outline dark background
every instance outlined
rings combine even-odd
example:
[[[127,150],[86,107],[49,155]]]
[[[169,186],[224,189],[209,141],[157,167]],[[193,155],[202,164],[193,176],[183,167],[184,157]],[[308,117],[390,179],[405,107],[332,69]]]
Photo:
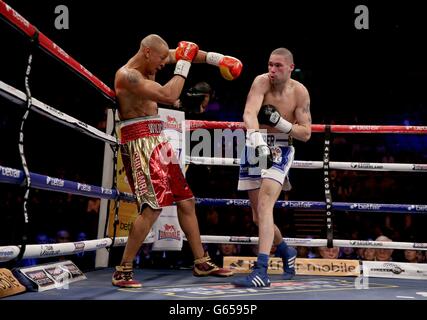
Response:
[[[214,115],[218,120],[241,121],[246,95],[255,76],[266,71],[270,52],[277,47],[286,47],[293,51],[296,67],[302,71],[294,73],[294,77],[302,82],[310,92],[313,123],[400,125],[426,125],[426,111],[427,99],[424,88],[427,81],[425,34],[427,24],[422,4],[408,1],[398,4],[371,1],[336,3],[324,0],[317,4],[301,1],[263,1],[255,3],[245,1],[185,2],[123,0],[116,2],[94,1],[9,1],[5,1],[58,45],[111,88],[116,70],[135,54],[142,38],[151,33],[160,34],[173,49],[180,40],[195,41],[204,51],[214,51],[240,58],[244,66],[241,76],[234,81],[226,81],[221,77],[217,68],[204,64],[193,66],[186,82],[186,89],[202,80],[207,81],[214,87],[221,110]],[[25,138],[27,159],[31,171],[72,180],[101,185],[104,144],[36,114],[31,114],[26,126]],[[35,50],[31,77],[31,90],[34,97],[93,126],[98,126],[105,116],[105,109],[111,105],[102,94],[57,61],[40,50]],[[332,152],[332,161],[346,161],[381,162],[383,155],[392,155],[397,162],[427,163],[426,136],[402,135],[346,135],[345,146],[338,146]],[[29,49],[29,40],[0,19],[0,79],[24,92],[24,76]],[[362,192],[355,193],[351,201],[366,202],[400,202],[421,203],[425,201],[425,174],[396,174],[398,185],[407,188],[402,192],[390,193],[378,183],[371,190],[363,181],[372,177],[360,175]],[[21,168],[17,146],[19,122],[23,110],[1,98],[0,105],[0,165]],[[291,200],[320,200],[324,199],[321,173],[317,171],[292,170],[295,194],[291,194]],[[322,156],[322,135],[315,134],[307,144],[297,143],[296,160],[320,160]],[[353,9],[361,3],[369,8],[369,30],[357,30],[354,25],[356,15]],[[66,5],[69,10],[69,30],[56,30],[54,23],[57,16],[54,12],[56,5]],[[209,195],[229,198],[236,185],[226,181],[228,187],[218,186]],[[169,66],[156,77],[160,83],[165,83],[173,74],[173,66]],[[212,175],[218,177],[230,177],[230,173],[221,172]],[[362,146],[362,152],[352,152],[352,145]],[[235,167],[231,175],[237,179]],[[378,174],[373,178],[380,182]]]
[[[188,82],[188,86],[199,80],[207,80],[212,83],[223,102],[235,111],[234,118],[242,112],[246,95],[254,76],[267,71],[267,63],[270,51],[282,45],[294,52],[296,66],[302,73],[295,74],[308,88],[312,97],[312,108],[314,124],[324,121],[350,121],[356,118],[367,123],[385,124],[390,114],[404,114],[426,102],[423,88],[427,72],[427,50],[423,40],[426,24],[421,6],[410,2],[395,4],[372,2],[346,2],[341,4],[325,1],[319,4],[301,1],[267,1],[251,4],[236,1],[220,2],[141,2],[124,0],[110,5],[101,1],[8,1],[8,3],[57,44],[112,88],[115,71],[127,61],[137,50],[141,39],[149,33],[157,33],[166,39],[172,49],[182,39],[197,42],[201,49],[232,55],[242,59],[244,69],[240,78],[232,82],[225,81],[212,66],[203,65],[192,68]],[[25,42],[14,30],[2,23],[0,27],[2,38],[2,78],[6,81],[11,77],[24,74]],[[57,67],[58,63],[49,58],[33,74],[41,76],[40,90],[49,89],[48,95],[63,94],[73,77]],[[355,16],[354,10],[357,4],[366,4],[369,10],[369,30],[357,30],[354,25]],[[66,5],[69,10],[69,30],[57,30],[54,25],[56,15],[54,11],[58,4]],[[168,80],[173,71],[172,67],[158,75],[159,82]],[[94,98],[89,93],[80,98],[85,101]],[[3,74],[4,66],[7,74]]]

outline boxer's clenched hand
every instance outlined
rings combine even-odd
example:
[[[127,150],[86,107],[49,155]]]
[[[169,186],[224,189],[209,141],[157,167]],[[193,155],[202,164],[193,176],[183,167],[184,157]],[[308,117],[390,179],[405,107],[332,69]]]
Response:
[[[175,54],[176,62],[177,60],[176,67],[174,73],[175,75],[179,75],[185,78],[187,78],[191,63],[196,56],[199,50],[198,45],[192,42],[185,41],[181,41],[176,49]]]
[[[219,67],[221,75],[228,80],[233,80],[240,76],[243,66],[240,60],[234,57],[229,56],[225,56],[221,54],[213,52],[208,52],[206,58],[206,62]]]

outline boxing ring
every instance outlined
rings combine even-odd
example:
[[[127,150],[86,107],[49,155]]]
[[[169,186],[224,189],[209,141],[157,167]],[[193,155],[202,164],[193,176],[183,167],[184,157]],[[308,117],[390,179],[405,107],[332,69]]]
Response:
[[[20,140],[23,169],[0,166],[0,182],[25,187],[28,193],[30,189],[40,189],[102,199],[98,230],[98,239],[75,242],[40,245],[23,243],[0,247],[0,264],[16,259],[54,257],[88,251],[97,251],[96,270],[86,273],[86,280],[68,284],[66,290],[48,290],[41,292],[28,292],[3,298],[7,300],[108,300],[112,299],[135,300],[336,300],[427,300],[427,286],[423,280],[376,277],[369,278],[362,275],[350,277],[329,277],[298,275],[291,281],[281,281],[278,275],[271,275],[272,284],[271,288],[236,288],[228,282],[212,278],[193,278],[190,270],[171,270],[135,269],[135,279],[143,279],[144,284],[141,289],[119,289],[111,285],[112,266],[108,267],[108,253],[105,248],[126,245],[127,237],[105,237],[107,219],[108,201],[135,203],[135,195],[117,190],[112,174],[114,167],[114,156],[112,151],[106,152],[104,160],[104,175],[101,187],[31,172],[26,164],[22,141]],[[290,246],[326,247],[337,246],[341,247],[427,250],[427,243],[405,242],[393,242],[335,239],[333,232],[333,214],[343,211],[375,213],[379,212],[427,214],[427,204],[402,204],[335,202],[331,198],[329,173],[331,169],[414,173],[427,172],[427,164],[409,163],[385,163],[339,162],[328,161],[331,147],[330,134],[427,134],[427,127],[416,126],[338,125],[316,125],[312,126],[312,133],[325,133],[323,161],[293,161],[293,169],[316,169],[324,171],[325,201],[277,201],[275,208],[325,211],[326,239],[284,238]],[[117,149],[118,139],[59,110],[31,96],[30,86],[27,81],[25,93],[0,80],[0,96],[20,107],[26,104],[27,108],[23,122],[30,111],[34,111],[70,128]],[[62,49],[46,37],[8,5],[0,0],[0,16],[26,36],[33,39],[41,49],[60,61],[94,87],[113,105],[115,100],[114,92]],[[184,125],[188,133],[197,129],[245,130],[241,122],[220,122],[187,120]],[[258,237],[203,235],[202,243],[232,243],[244,245],[258,243]],[[196,198],[196,206],[250,207],[247,199],[226,199]],[[188,157],[185,162],[204,165],[238,166],[240,159],[228,158]],[[110,111],[106,132],[114,132],[114,117]],[[30,58],[27,70],[27,80],[31,69]],[[390,266],[392,273],[398,266]],[[28,219],[26,209],[24,203],[24,214]],[[155,241],[147,237],[146,242]],[[427,271],[423,276],[427,279]]]
[[[207,302],[214,300],[427,300],[427,293],[425,287],[416,280],[376,278],[369,280],[369,289],[363,289],[361,284],[359,288],[355,284],[360,283],[357,278],[301,276],[297,276],[290,281],[281,281],[278,275],[271,276],[272,284],[270,288],[236,288],[228,282],[218,282],[218,279],[210,278],[198,279],[192,276],[191,271],[187,270],[169,270],[135,269],[135,279],[144,279],[143,287],[139,289],[121,289],[111,286],[112,267],[87,273],[87,279],[71,284],[65,289],[59,289],[40,292],[28,292],[24,294],[3,298],[9,300],[168,300],[172,301],[177,300],[190,302],[196,300]]]

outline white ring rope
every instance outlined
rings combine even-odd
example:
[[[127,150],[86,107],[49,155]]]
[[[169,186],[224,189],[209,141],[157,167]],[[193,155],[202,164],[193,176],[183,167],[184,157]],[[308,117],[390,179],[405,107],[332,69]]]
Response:
[[[76,254],[81,252],[92,251],[104,248],[110,247],[113,241],[109,238],[101,238],[103,239],[90,240],[77,242],[59,243],[35,245],[37,244],[28,245],[23,258],[40,258]],[[395,242],[389,242],[365,240],[346,240],[334,239],[334,246],[339,247],[370,248],[378,249],[417,250],[422,250],[427,251],[427,243]],[[201,235],[202,243],[212,243],[219,244],[223,243],[244,244],[258,244],[258,237],[234,236],[223,236]],[[327,239],[293,238],[283,238],[289,246],[318,247],[326,247],[327,243]],[[19,246],[4,246],[0,248],[0,263],[14,259],[19,253]],[[123,246],[126,244],[128,237],[117,237],[113,246]],[[143,243],[154,243],[153,238],[149,234]],[[187,240],[184,235],[184,240]]]
[[[102,238],[100,239],[90,240],[75,242],[45,244],[37,244],[27,245],[23,258],[44,258],[57,256],[70,255],[88,251],[93,251],[111,246],[112,242],[112,238]],[[0,249],[0,262],[5,262],[13,259],[18,256],[20,246],[2,246]],[[114,246],[123,246],[126,244],[128,237],[117,237],[115,240]],[[153,238],[149,235],[143,243],[150,243],[154,242]]]
[[[427,164],[416,164],[394,163],[375,163],[353,162],[334,162],[330,161],[330,169],[346,170],[369,171],[382,171],[421,172],[427,172]],[[190,157],[186,156],[186,162],[190,163],[207,165],[230,166],[240,166],[240,159],[236,158],[200,157]],[[291,167],[301,169],[323,169],[323,161],[304,161],[294,160]]]
[[[334,239],[334,246],[341,247],[370,248],[396,249],[409,250],[427,250],[427,243],[394,242],[373,241],[367,240],[346,240]],[[234,236],[218,236],[206,235],[201,237],[203,243],[223,243],[246,244],[258,244],[258,237]],[[326,247],[327,243],[327,239],[294,238],[283,238],[288,245],[293,246],[320,247]]]
[[[47,117],[83,133],[113,145],[115,145],[118,143],[116,138],[103,132],[98,129],[87,124],[56,109],[34,98],[31,98],[32,104],[31,109]],[[26,95],[21,91],[1,81],[0,82],[0,95],[11,101],[15,103],[19,106],[26,101]]]

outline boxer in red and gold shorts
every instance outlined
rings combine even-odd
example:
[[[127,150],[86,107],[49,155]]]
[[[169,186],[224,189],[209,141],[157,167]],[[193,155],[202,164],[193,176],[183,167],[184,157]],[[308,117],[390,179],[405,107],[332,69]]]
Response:
[[[141,287],[141,283],[133,279],[133,261],[143,242],[160,214],[163,207],[176,204],[180,226],[185,234],[195,258],[193,272],[194,276],[218,276],[225,277],[233,275],[232,271],[216,266],[203,248],[195,210],[195,202],[194,197],[183,175],[173,149],[162,132],[164,123],[158,117],[158,103],[173,105],[178,99],[192,63],[207,63],[219,67],[221,75],[230,81],[239,76],[243,65],[238,59],[213,52],[201,51],[194,42],[181,41],[176,50],[170,50],[166,42],[160,36],[152,34],[144,38],[138,51],[127,63],[117,71],[115,79],[115,88],[119,109],[121,140],[120,148],[128,179],[137,200],[139,214],[133,223],[120,265],[116,267],[112,280],[113,285],[120,287]],[[155,81],[155,74],[168,63],[176,63],[174,76],[163,86]]]
[[[186,181],[182,173],[178,160],[172,147],[163,133],[163,121],[158,117],[145,117],[121,122],[121,146],[120,144],[122,158],[128,180],[133,192],[137,196],[138,211],[141,212],[146,205],[154,209],[160,209],[163,207],[170,206],[179,201],[188,200],[193,198],[193,194]]]

